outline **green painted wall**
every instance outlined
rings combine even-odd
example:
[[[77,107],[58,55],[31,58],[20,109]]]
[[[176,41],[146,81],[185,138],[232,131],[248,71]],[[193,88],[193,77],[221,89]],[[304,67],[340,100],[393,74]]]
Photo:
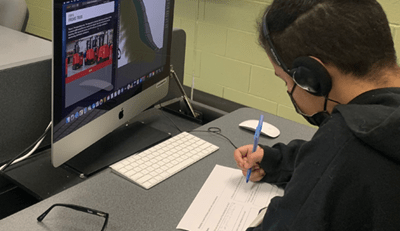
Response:
[[[52,39],[52,0],[25,0],[28,6],[29,12],[29,19],[26,30],[28,32],[47,39]]]
[[[187,45],[184,84],[188,86],[192,86],[192,78],[194,78],[194,87],[199,90],[242,104],[252,107],[289,119],[306,124],[303,118],[296,114],[287,94],[284,83],[276,77],[264,51],[257,45],[256,21],[264,9],[273,0],[176,0],[174,26],[185,30],[187,34]],[[26,0],[30,11],[30,17],[27,28],[28,32],[51,40],[51,21],[52,17],[51,10],[52,0]],[[396,50],[400,51],[400,2],[396,0],[379,0],[388,16],[396,46]]]

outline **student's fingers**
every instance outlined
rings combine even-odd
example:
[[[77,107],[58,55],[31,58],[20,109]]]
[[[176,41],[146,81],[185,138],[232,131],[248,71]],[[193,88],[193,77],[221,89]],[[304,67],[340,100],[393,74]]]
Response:
[[[236,161],[237,165],[238,168],[242,170],[245,170],[244,163],[247,162],[247,157],[245,157],[240,161]]]
[[[246,161],[247,163],[247,154],[251,152],[252,146],[250,145],[246,145],[241,147],[240,147],[234,151],[234,158],[237,164],[237,165],[240,169],[244,169],[244,165]]]
[[[264,150],[262,148],[258,147],[256,151],[253,153],[248,153],[247,156],[247,161],[244,162],[244,168],[251,168],[257,165],[262,161],[264,154]]]
[[[252,171],[252,172],[249,179],[250,181],[255,182],[260,181],[265,175],[265,171],[261,168],[257,168],[253,170]]]
[[[265,175],[265,171],[257,165],[253,167],[252,170],[249,180],[253,182],[256,182],[261,180]],[[247,174],[247,169],[242,169],[242,173],[246,178]]]

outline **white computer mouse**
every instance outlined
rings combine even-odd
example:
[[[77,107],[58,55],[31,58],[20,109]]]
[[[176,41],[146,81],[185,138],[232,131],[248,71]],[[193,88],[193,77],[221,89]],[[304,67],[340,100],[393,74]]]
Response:
[[[279,129],[272,125],[266,122],[263,122],[262,128],[261,130],[261,134],[269,137],[274,138],[278,137],[280,134],[280,133]],[[258,125],[259,121],[260,120],[246,120],[239,124],[239,127],[243,128],[248,130],[255,131]]]

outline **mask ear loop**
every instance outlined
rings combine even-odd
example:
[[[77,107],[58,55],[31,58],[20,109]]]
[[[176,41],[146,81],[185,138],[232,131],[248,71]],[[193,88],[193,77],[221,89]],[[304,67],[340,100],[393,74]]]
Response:
[[[325,111],[327,106],[327,101],[329,101],[333,102],[337,104],[341,104],[341,103],[335,100],[331,99],[328,97],[329,93],[328,94],[328,95],[323,98],[325,98],[325,102],[324,109]]]
[[[324,103],[324,107],[323,111],[326,112],[327,112],[327,108],[328,96],[326,96],[325,99]],[[329,112],[329,114],[330,114],[330,113]]]
[[[341,103],[335,100],[331,99],[328,97],[329,93],[328,94],[328,95],[323,98],[325,98],[324,105],[324,109],[323,111],[329,114],[332,114],[328,112],[327,109],[327,105],[328,101],[330,101],[336,103],[340,105]]]

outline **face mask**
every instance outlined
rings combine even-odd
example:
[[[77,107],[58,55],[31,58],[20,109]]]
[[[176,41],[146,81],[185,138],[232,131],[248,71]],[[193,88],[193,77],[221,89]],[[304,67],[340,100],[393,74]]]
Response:
[[[293,93],[296,86],[296,83],[292,89],[292,92],[287,92],[294,106],[297,113],[301,115],[311,124],[319,127],[326,119],[330,117],[330,115],[326,110],[328,98],[326,96],[324,106],[324,111],[318,112],[310,116],[302,112],[295,101],[293,97]]]

